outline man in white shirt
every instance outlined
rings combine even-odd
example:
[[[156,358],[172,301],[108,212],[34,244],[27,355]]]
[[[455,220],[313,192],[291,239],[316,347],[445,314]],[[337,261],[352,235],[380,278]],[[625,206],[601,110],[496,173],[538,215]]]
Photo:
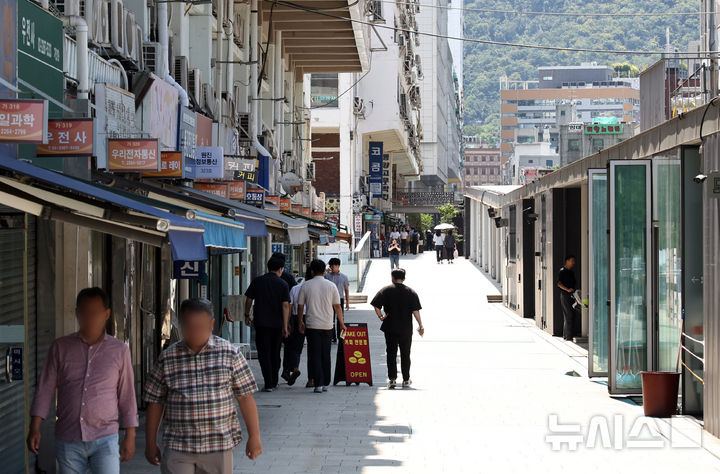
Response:
[[[334,283],[324,278],[326,267],[324,261],[315,259],[309,264],[313,277],[302,285],[298,298],[298,326],[301,333],[305,333],[308,344],[308,353],[309,377],[314,380],[315,387],[314,392],[319,393],[326,391],[331,381],[331,357],[330,357],[334,315],[337,314],[338,326],[341,332],[345,330],[343,312],[338,291]]]
[[[403,227],[400,233],[401,253],[401,255],[407,255],[408,241],[408,233],[406,227]]]
[[[435,247],[437,260],[438,263],[442,263],[443,255],[443,250],[445,237],[438,229],[433,237],[433,242]]]

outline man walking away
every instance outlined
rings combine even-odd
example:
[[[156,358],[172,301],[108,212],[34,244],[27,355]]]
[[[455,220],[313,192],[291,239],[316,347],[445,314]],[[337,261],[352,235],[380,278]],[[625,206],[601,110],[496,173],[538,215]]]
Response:
[[[410,246],[412,255],[416,255],[417,253],[418,248],[419,236],[418,232],[413,228],[411,230],[411,239]]]
[[[433,234],[431,230],[427,228],[426,232],[425,241],[425,250],[430,251],[434,250],[433,249],[434,244],[433,241]]]
[[[372,300],[371,304],[382,323],[381,328],[385,335],[386,344],[388,375],[388,388],[393,390],[396,386],[397,372],[397,352],[399,346],[403,379],[402,387],[407,387],[411,386],[410,371],[411,362],[410,355],[413,332],[413,324],[412,319],[414,315],[418,325],[418,333],[423,337],[424,331],[420,315],[421,307],[417,293],[404,284],[406,273],[404,269],[396,269],[391,272],[392,284],[381,289]]]
[[[330,270],[324,277],[336,285],[340,298],[341,307],[346,311],[350,310],[349,303],[349,280],[347,276],[340,272],[340,268],[341,262],[339,258],[334,257],[329,260],[328,265]],[[336,343],[338,339],[340,332],[337,328],[337,313],[334,318],[333,325],[334,329],[336,329],[333,334],[332,342]]]
[[[263,391],[270,392],[277,388],[279,371],[281,366],[281,345],[283,337],[288,335],[282,331],[288,326],[290,309],[290,299],[288,285],[280,278],[285,263],[277,258],[271,258],[267,263],[268,273],[253,279],[246,292],[245,319],[247,326],[251,325],[250,310],[254,301],[254,305],[252,324],[255,329],[257,353],[264,381]]]
[[[437,262],[442,264],[443,257],[444,239],[444,235],[438,229],[433,237],[433,242],[436,253]]]
[[[282,274],[280,278],[287,283],[289,291],[297,284],[297,282],[293,275],[284,268],[286,264],[286,258],[285,254],[278,252],[274,252],[270,258],[277,258],[281,260],[283,264],[283,270]]]
[[[182,339],[161,353],[156,365],[149,375],[144,398],[148,405],[146,415],[146,458],[151,464],[160,465],[162,474],[209,473],[218,474],[233,473],[233,449],[242,441],[242,431],[239,423],[233,398],[237,401],[248,431],[246,454],[250,459],[256,459],[262,452],[258,415],[253,393],[258,387],[245,359],[230,342],[212,334],[214,323],[212,302],[196,298],[183,301],[179,310],[179,317]],[[164,449],[162,453],[157,443],[157,432],[162,419]]]
[[[330,281],[325,279],[325,262],[315,259],[310,264],[313,278],[305,282],[300,290],[298,301],[298,322],[300,332],[305,332],[308,343],[308,361],[310,369],[309,377],[314,381],[315,393],[320,393],[327,390],[331,380],[331,362],[330,353],[333,330],[333,315],[337,313],[338,321],[338,326],[341,332],[345,329],[342,307],[336,286]]]
[[[572,340],[574,333],[574,325],[575,311],[573,307],[574,300],[573,295],[576,288],[576,279],[573,269],[576,262],[575,256],[569,255],[565,258],[565,262],[559,273],[557,285],[560,290],[560,302],[564,320],[563,331],[563,338],[566,340]]]
[[[448,232],[444,240],[444,245],[447,259],[449,263],[454,263],[454,253],[456,249],[456,241],[452,230],[448,230]]]
[[[296,285],[290,290],[291,310],[291,314],[289,324],[289,335],[284,339],[283,372],[282,377],[291,387],[295,383],[300,374],[299,365],[305,338],[304,334],[300,333],[298,329],[298,299],[300,290],[303,286],[304,282],[312,278],[312,272],[308,266],[304,280]]]
[[[388,247],[388,251],[391,265],[391,269],[399,268],[399,258],[401,249],[399,243],[398,245],[397,239],[393,239]]]
[[[57,418],[55,428],[55,451],[60,474],[71,473],[116,474],[120,472],[120,463],[131,460],[135,450],[135,433],[138,421],[131,356],[128,346],[104,331],[111,312],[108,296],[101,288],[84,288],[76,297],[76,314],[80,331],[55,340],[51,346],[37,386],[30,413],[31,419],[27,443],[29,451],[38,455],[41,437],[40,427],[57,395]],[[118,430],[126,429],[122,444],[118,448]]]
[[[408,241],[408,233],[406,227],[402,227],[402,229],[400,233],[401,255],[406,255],[407,253]]]

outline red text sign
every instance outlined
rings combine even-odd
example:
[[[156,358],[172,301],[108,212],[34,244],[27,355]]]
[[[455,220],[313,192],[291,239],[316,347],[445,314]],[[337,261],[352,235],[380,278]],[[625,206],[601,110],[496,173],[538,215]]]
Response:
[[[370,356],[368,330],[366,323],[346,323],[346,329],[344,341],[344,348],[346,379],[347,382],[367,383],[372,384],[371,361]]]
[[[161,154],[161,170],[159,171],[143,172],[142,177],[182,178],[183,155],[182,152],[174,151],[163,151]]]
[[[37,156],[92,156],[93,152],[93,119],[48,119],[47,144],[39,144],[36,148],[36,152]]]
[[[194,182],[194,188],[204,192],[218,196],[224,198],[228,198],[228,184],[224,183],[204,183]]]
[[[111,171],[159,171],[159,152],[157,139],[108,139],[108,169]]]
[[[0,100],[0,142],[21,143],[33,143],[40,144],[45,142],[47,130],[47,106],[45,100],[18,100]]]

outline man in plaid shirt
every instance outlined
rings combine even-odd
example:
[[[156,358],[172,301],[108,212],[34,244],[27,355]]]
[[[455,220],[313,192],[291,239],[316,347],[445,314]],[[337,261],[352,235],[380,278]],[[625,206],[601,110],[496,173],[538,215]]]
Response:
[[[154,370],[150,373],[144,399],[148,403],[147,416],[146,458],[152,464],[161,466],[161,473],[181,474],[198,472],[209,473],[231,473],[233,468],[233,448],[241,442],[242,434],[233,398],[237,400],[248,431],[246,454],[252,460],[262,453],[258,416],[253,394],[257,389],[256,383],[245,359],[229,342],[212,334],[214,323],[212,303],[204,298],[184,300],[180,307],[179,318],[183,339],[172,345],[161,354]],[[160,423],[163,418],[163,453],[158,446],[157,434]]]

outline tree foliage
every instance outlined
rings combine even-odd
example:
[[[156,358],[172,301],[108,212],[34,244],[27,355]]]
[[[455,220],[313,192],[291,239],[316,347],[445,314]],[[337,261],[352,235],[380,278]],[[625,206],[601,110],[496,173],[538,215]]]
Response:
[[[465,36],[469,38],[486,39],[495,41],[554,46],[617,50],[649,50],[658,51],[664,49],[666,27],[670,28],[672,43],[680,50],[686,50],[689,41],[698,39],[698,15],[676,16],[597,17],[568,17],[488,13],[465,11]],[[568,52],[488,45],[466,42],[464,54],[464,109],[466,134],[476,134],[492,139],[499,135],[499,78],[505,75],[513,79],[537,80],[537,66],[575,65],[592,61],[619,67],[622,76],[632,76],[657,60],[660,56]],[[611,1],[589,0],[578,2],[566,0],[465,0],[465,8],[473,8],[524,11],[620,13],[667,12],[691,12],[700,10],[700,2],[685,0],[655,0]]]
[[[453,204],[449,203],[437,207],[437,209],[442,223],[448,223],[452,224],[454,218],[458,215],[459,211],[455,208]]]

